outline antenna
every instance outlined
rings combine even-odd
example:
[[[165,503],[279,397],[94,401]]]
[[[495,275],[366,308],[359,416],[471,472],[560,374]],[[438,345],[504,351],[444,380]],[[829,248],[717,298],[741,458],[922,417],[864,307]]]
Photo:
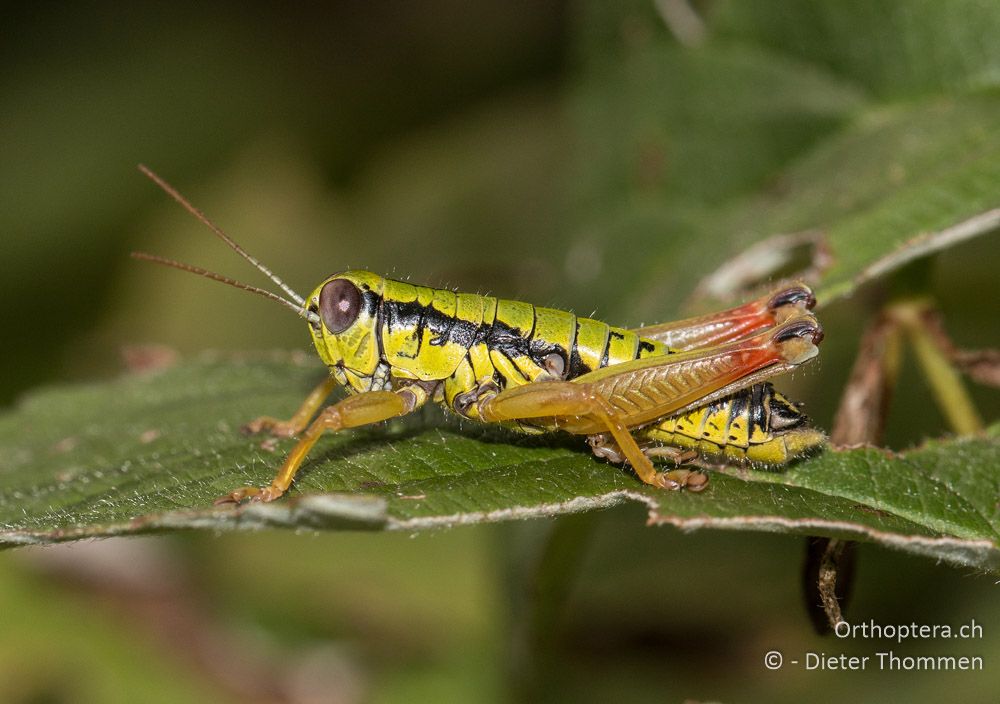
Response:
[[[270,291],[246,284],[217,273],[209,271],[199,267],[143,252],[132,252],[131,256],[136,259],[148,261],[175,268],[192,273],[244,290],[261,295],[284,305],[288,307],[301,317],[311,321],[317,316],[311,314],[304,309]]]
[[[300,306],[304,306],[305,302],[303,298],[293,290],[268,268],[252,256],[187,200],[174,188],[154,172],[143,164],[138,164],[139,170],[211,230],[231,248],[276,284]],[[203,275],[234,285],[238,283],[207,271],[174,262],[149,255],[136,258],[146,259]],[[253,288],[241,283],[238,287],[248,290]]]

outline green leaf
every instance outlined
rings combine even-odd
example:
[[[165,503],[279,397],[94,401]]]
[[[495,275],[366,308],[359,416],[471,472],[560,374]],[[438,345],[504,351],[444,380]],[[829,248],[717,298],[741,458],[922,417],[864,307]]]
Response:
[[[712,52],[693,52],[660,41],[628,55],[625,59],[594,69],[581,83],[572,100],[586,162],[580,165],[581,188],[600,197],[597,205],[634,193],[658,196],[672,203],[717,203],[755,188],[781,165],[810,146],[864,104],[859,90],[813,67],[753,47],[717,45]]]
[[[892,97],[937,91],[949,92],[970,87],[995,86],[1000,75],[1000,47],[994,39],[1000,22],[1000,5],[973,0],[954,0],[944,3],[933,0],[882,0],[876,3],[865,0],[841,0],[823,3],[810,0],[788,0],[778,3],[748,3],[729,0],[714,8],[712,23],[717,34],[765,44],[849,78],[878,94]]]
[[[574,181],[582,216],[572,240],[614,241],[616,252],[644,252],[642,257],[607,257],[601,280],[587,281],[579,296],[593,306],[629,291],[642,292],[623,309],[635,321],[654,321],[681,308],[708,272],[774,235],[809,231],[819,233],[824,261],[808,277],[823,304],[852,295],[861,285],[887,277],[907,263],[999,228],[1000,200],[996,193],[1000,145],[994,126],[1000,118],[1000,96],[995,89],[996,43],[985,40],[1000,28],[1000,12],[970,3],[966,16],[927,2],[820,4],[795,1],[785,8],[721,2],[708,16],[709,39],[696,48],[678,46],[655,13],[641,2],[590,11],[599,27],[584,26],[579,53],[590,58],[572,96],[573,116],[580,138],[580,160]],[[735,300],[745,292],[736,284],[700,288],[700,298]],[[765,268],[751,283],[773,280],[778,272]]]
[[[729,243],[731,251],[740,251],[763,233],[792,232],[807,229],[820,229],[833,264],[823,271],[817,294],[822,303],[850,294],[860,285],[890,273],[906,263],[980,235],[996,231],[1000,225],[1000,203],[993,185],[1000,176],[1000,139],[990,127],[1000,114],[1000,94],[990,93],[871,112],[847,129],[823,142],[781,176],[789,186],[778,203],[765,195],[734,208],[720,227],[734,234]]]
[[[1000,424],[984,438],[936,441],[898,456],[877,449],[825,452],[784,472],[713,473],[710,489],[702,494],[664,492],[647,487],[627,471],[591,457],[580,440],[538,443],[473,424],[459,427],[438,417],[421,417],[366,431],[347,432],[323,438],[310,455],[292,492],[277,502],[240,508],[211,506],[213,499],[243,484],[266,485],[293,441],[281,441],[271,450],[265,440],[240,435],[239,426],[259,413],[289,414],[324,371],[302,355],[275,355],[265,358],[223,359],[209,356],[151,375],[126,377],[108,384],[42,391],[0,420],[0,545],[54,542],[78,538],[192,528],[231,529],[271,526],[415,531],[430,528],[564,514],[636,501],[648,506],[651,521],[685,528],[716,527],[852,537],[983,569],[1000,570],[1000,509],[997,505]]]

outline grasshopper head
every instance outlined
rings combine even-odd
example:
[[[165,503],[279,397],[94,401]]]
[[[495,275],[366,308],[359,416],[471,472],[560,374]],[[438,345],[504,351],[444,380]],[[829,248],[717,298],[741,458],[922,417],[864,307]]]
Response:
[[[383,288],[383,278],[375,274],[363,271],[350,271],[331,276],[320,284],[305,301],[305,308],[316,350],[325,364],[331,367],[345,368],[362,376],[369,376],[374,373],[380,358],[377,328],[377,311]]]

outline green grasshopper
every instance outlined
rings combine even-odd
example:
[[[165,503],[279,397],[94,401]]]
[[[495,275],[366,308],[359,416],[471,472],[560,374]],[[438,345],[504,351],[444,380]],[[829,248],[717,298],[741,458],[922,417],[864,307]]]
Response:
[[[285,493],[313,445],[326,432],[364,426],[409,414],[430,401],[441,404],[463,418],[503,425],[524,433],[564,432],[586,436],[595,455],[617,463],[627,462],[644,483],[667,489],[701,490],[708,477],[679,466],[696,458],[780,466],[824,444],[825,438],[792,403],[763,380],[815,358],[824,332],[810,311],[816,301],[808,286],[794,285],[735,308],[710,315],[630,330],[562,311],[494,297],[418,286],[365,271],[347,271],[330,276],[303,299],[153,172],[141,165],[139,169],[276,285],[289,298],[186,264],[140,252],[132,256],[194,273],[276,300],[307,321],[315,349],[331,372],[288,421],[264,416],[245,425],[247,432],[301,437],[268,487],[240,487],[216,502],[273,501]],[[319,410],[338,385],[346,388],[349,396]],[[674,461],[675,469],[658,472],[651,460],[660,456]]]

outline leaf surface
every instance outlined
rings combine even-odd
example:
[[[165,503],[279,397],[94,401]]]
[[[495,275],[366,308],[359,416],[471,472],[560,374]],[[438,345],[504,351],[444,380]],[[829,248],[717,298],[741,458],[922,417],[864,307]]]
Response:
[[[242,484],[266,485],[293,441],[282,440],[272,450],[262,438],[242,436],[238,426],[260,413],[289,413],[324,371],[306,357],[279,355],[230,359],[210,355],[155,374],[131,375],[106,384],[45,390],[31,396],[0,420],[0,544],[13,545],[174,529],[206,528],[220,530],[274,526],[322,529],[412,530],[570,513],[635,501],[647,505],[651,521],[686,528],[715,527],[840,536],[875,542],[981,569],[1000,569],[1000,510],[997,506],[1000,425],[981,438],[935,441],[896,456],[875,448],[823,453],[782,472],[713,472],[709,490],[700,494],[661,491],[645,486],[628,471],[593,458],[578,439],[542,443],[472,424],[457,425],[434,412],[374,429],[327,436],[315,447],[291,493],[273,504],[213,507],[211,500]]]

